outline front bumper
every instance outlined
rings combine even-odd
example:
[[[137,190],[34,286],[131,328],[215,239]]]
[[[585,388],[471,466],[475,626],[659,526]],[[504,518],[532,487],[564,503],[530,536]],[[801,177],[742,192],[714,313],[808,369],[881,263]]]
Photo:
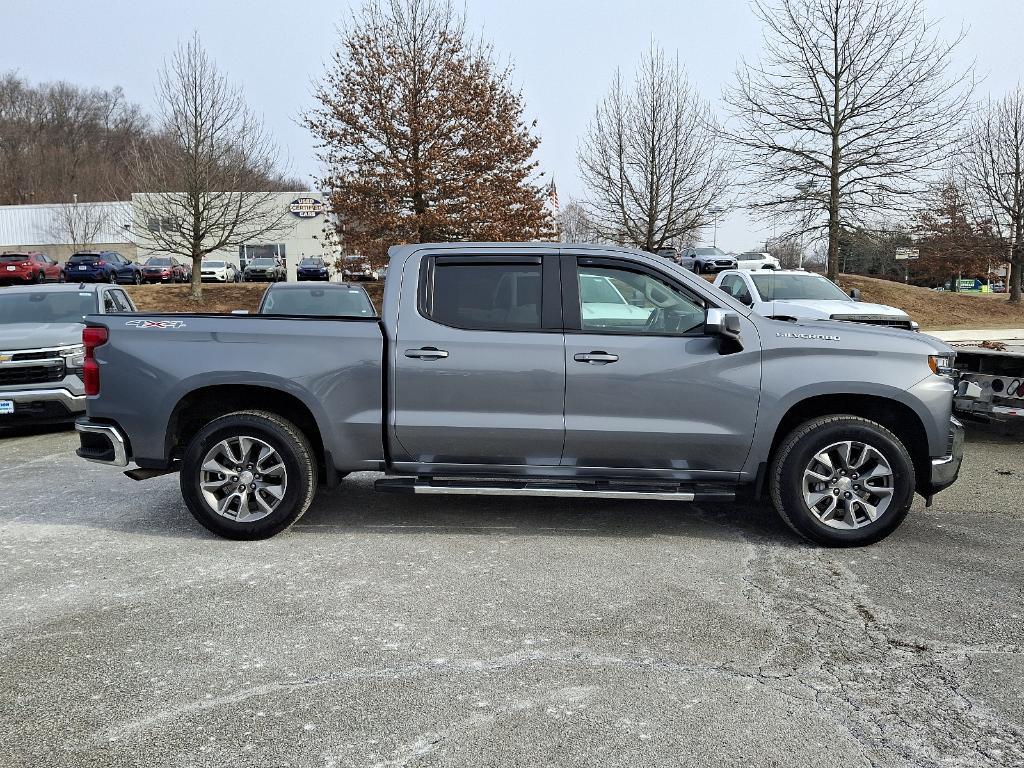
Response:
[[[75,451],[78,456],[89,461],[121,467],[127,466],[130,459],[130,453],[128,441],[119,428],[111,424],[96,422],[86,418],[80,418],[74,424],[80,440],[80,447]]]
[[[21,389],[0,389],[0,400],[11,400],[15,403],[14,413],[9,415],[0,415],[0,425],[11,422],[28,420],[35,421],[69,419],[86,410],[86,398],[84,394],[76,394],[64,387],[51,387],[53,388]]]
[[[963,459],[965,432],[963,424],[957,419],[951,417],[949,448],[948,455],[931,460],[931,473],[929,487],[929,495],[939,492],[952,485],[957,480]]]

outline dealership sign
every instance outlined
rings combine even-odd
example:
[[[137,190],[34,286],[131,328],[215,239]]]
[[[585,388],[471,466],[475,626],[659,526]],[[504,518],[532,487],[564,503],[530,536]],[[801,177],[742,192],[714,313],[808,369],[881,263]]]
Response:
[[[326,207],[323,201],[317,198],[307,197],[300,197],[290,203],[289,208],[291,213],[300,218],[313,218],[323,213]]]

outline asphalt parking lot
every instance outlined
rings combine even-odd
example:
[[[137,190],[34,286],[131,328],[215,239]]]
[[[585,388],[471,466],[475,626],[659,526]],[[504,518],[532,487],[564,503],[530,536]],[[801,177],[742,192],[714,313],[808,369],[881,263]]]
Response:
[[[494,498],[439,500],[373,494],[373,475],[354,475],[316,504],[290,533],[262,543],[217,540],[194,522],[180,502],[176,475],[136,484],[113,469],[79,461],[71,431],[0,434],[0,766],[719,766],[1024,766],[1024,435],[973,432],[961,481],[926,510],[920,500],[902,528],[885,542],[862,550],[828,551],[798,543],[767,508]]]

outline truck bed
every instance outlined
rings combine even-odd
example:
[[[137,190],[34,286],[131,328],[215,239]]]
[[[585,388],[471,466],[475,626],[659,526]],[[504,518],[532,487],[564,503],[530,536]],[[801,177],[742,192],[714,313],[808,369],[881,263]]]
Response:
[[[87,325],[107,327],[109,340],[95,350],[100,369],[100,395],[88,398],[91,418],[119,423],[131,437],[133,460],[141,467],[163,468],[167,443],[176,428],[202,407],[203,398],[212,398],[238,409],[266,407],[268,397],[292,402],[297,409],[304,407],[321,432],[326,453],[337,468],[349,471],[378,468],[384,457],[382,437],[384,334],[377,318],[334,318],[187,314],[89,315]],[[117,375],[103,376],[106,367],[117,370]]]

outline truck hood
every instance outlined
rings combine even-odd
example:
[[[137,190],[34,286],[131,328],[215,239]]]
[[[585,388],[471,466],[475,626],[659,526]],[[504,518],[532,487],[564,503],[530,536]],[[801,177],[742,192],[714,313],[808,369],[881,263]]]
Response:
[[[83,323],[17,323],[0,325],[0,350],[6,351],[57,347],[78,344],[82,344],[82,335]]]
[[[897,340],[913,346],[920,346],[924,354],[951,355],[956,351],[941,340],[929,335],[904,329],[828,320],[799,320],[794,322],[769,320],[762,332],[767,331],[770,337],[796,340],[805,340],[809,343],[821,343],[826,340],[830,343],[834,343],[841,349],[857,349],[876,350],[881,340]]]
[[[856,301],[824,300],[779,300],[771,302],[762,302],[768,308],[768,313],[777,316],[781,315],[812,319],[827,319],[834,315],[853,316],[858,315],[908,318],[907,314],[901,310],[887,305],[875,304]]]

